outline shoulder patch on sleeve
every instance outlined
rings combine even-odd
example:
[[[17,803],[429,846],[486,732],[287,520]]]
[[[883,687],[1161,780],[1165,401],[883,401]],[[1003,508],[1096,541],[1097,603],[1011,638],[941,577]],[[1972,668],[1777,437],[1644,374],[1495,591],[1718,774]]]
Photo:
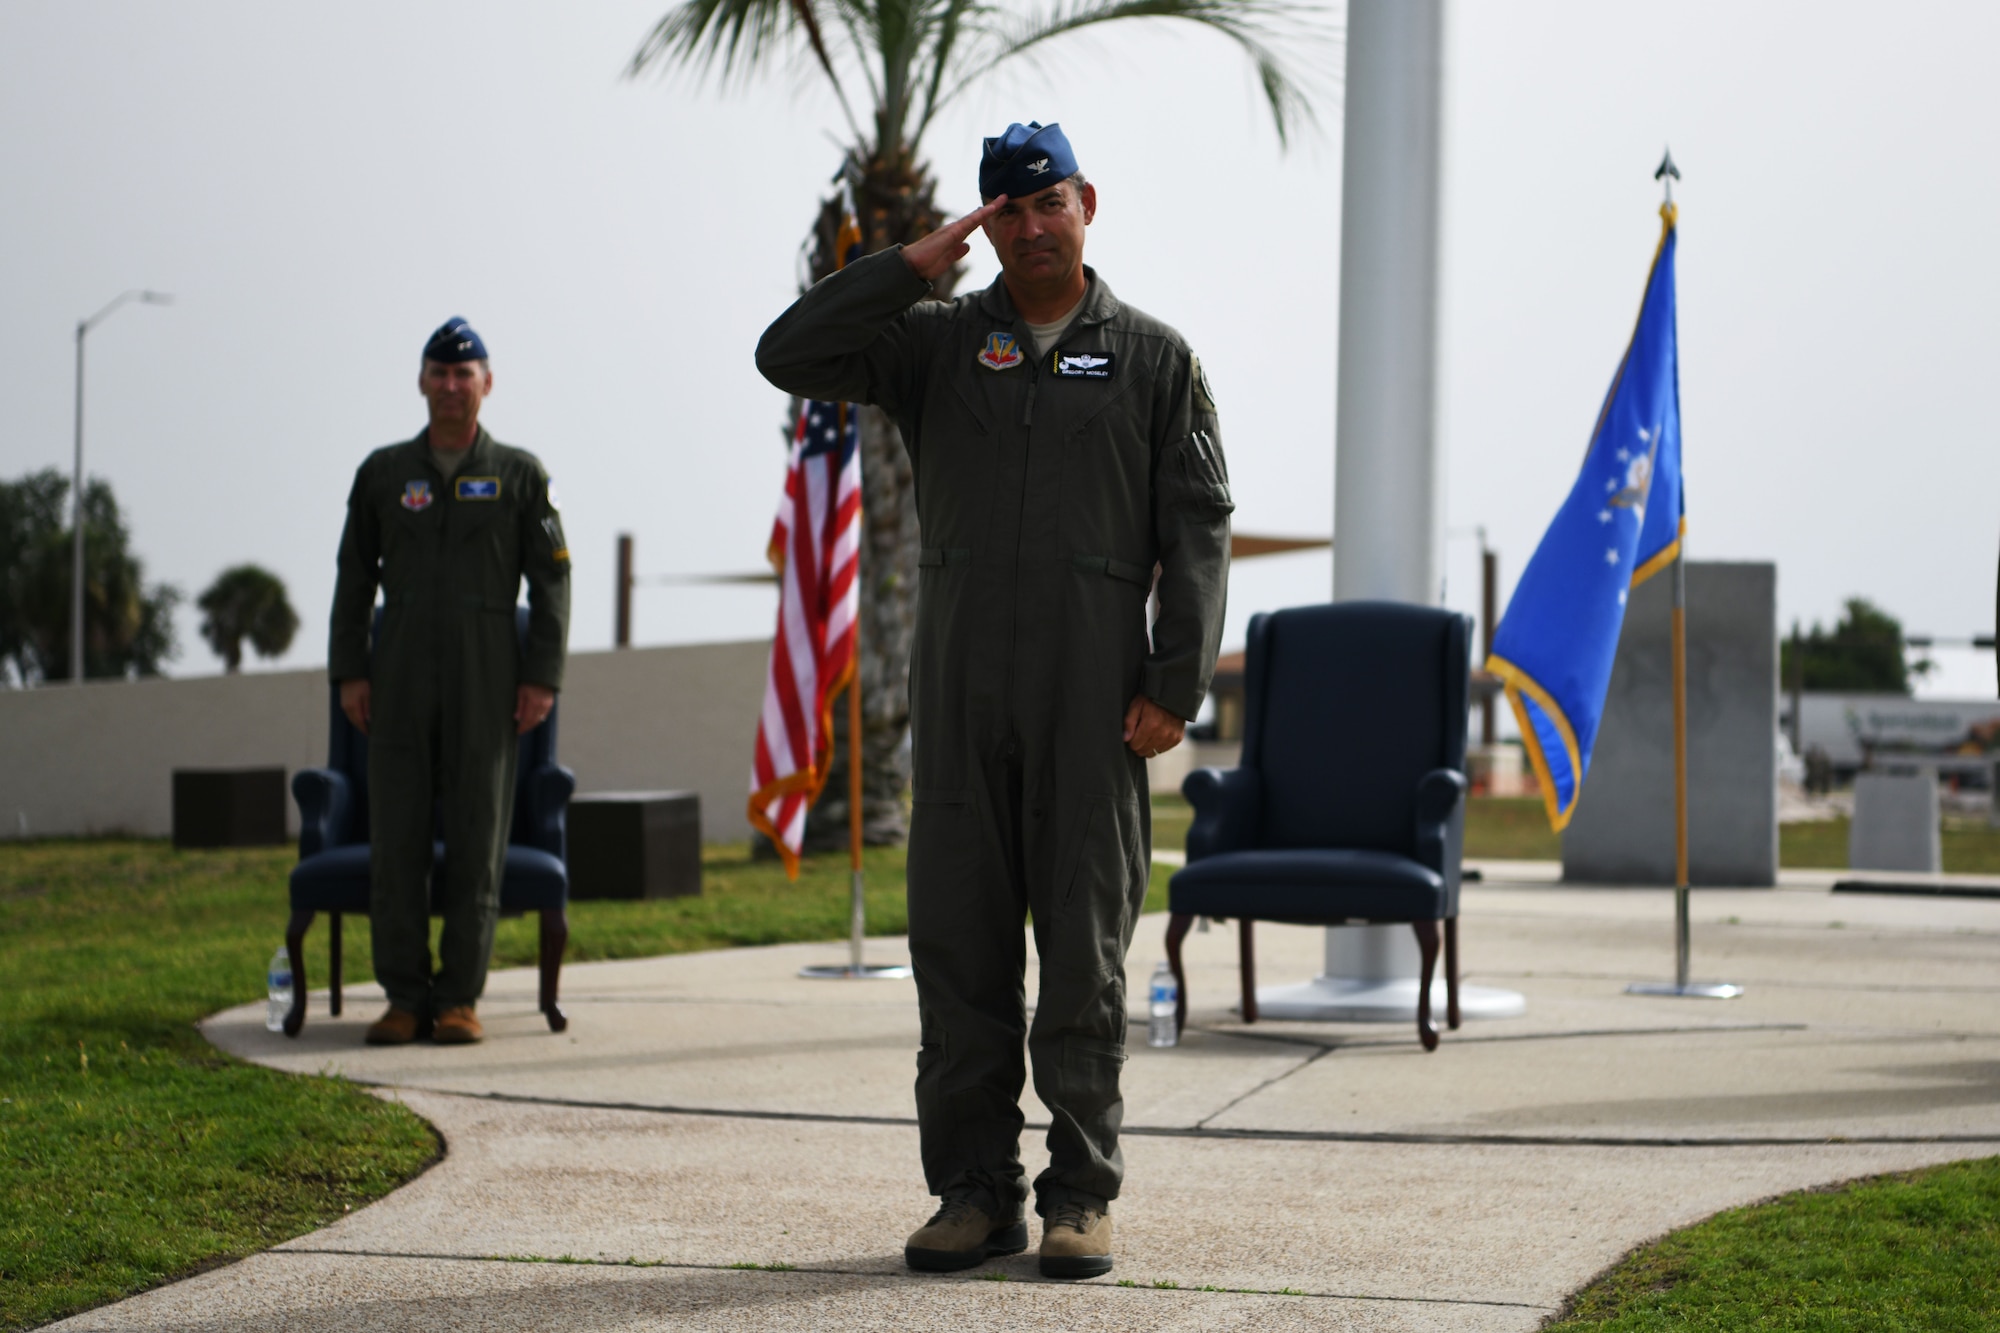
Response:
[[[1219,413],[1212,390],[1198,356],[1191,356],[1191,375],[1197,400],[1204,409],[1212,414]]]

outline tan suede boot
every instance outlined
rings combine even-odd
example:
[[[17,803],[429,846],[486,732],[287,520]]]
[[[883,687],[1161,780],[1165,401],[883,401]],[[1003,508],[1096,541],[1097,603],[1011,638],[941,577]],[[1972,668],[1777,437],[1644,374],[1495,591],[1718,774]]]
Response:
[[[418,1038],[422,1024],[418,1015],[405,1009],[391,1007],[366,1030],[365,1043],[371,1045],[398,1045],[411,1043]]]
[[[967,1200],[948,1197],[928,1222],[908,1237],[905,1250],[906,1264],[913,1269],[928,1271],[954,1271],[976,1266],[989,1257],[1019,1253],[1027,1247],[1027,1227],[1023,1219],[996,1220]]]
[[[431,1039],[438,1044],[472,1044],[483,1040],[483,1029],[471,1005],[458,1005],[447,1008],[436,1019]]]
[[[1044,1231],[1039,1253],[1040,1270],[1043,1276],[1055,1278],[1085,1278],[1103,1275],[1112,1270],[1112,1223],[1107,1212],[1074,1202],[1058,1204],[1044,1222]]]

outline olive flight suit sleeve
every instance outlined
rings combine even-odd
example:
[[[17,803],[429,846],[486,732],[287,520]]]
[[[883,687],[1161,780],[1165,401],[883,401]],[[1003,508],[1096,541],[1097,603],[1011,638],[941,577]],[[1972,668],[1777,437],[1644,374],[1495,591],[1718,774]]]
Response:
[[[357,471],[348,501],[348,510],[337,558],[337,580],[332,604],[329,646],[329,676],[335,681],[367,678],[370,673],[369,641],[374,604],[380,576],[380,545],[379,518],[369,494],[368,468],[366,463]]]
[[[522,528],[519,539],[529,612],[528,633],[520,668],[520,681],[560,691],[563,682],[570,611],[570,556],[547,474],[537,465],[528,470],[526,495],[519,511]]]
[[[932,291],[932,284],[917,275],[901,257],[901,246],[859,259],[814,285],[764,331],[756,352],[757,368],[772,385],[801,398],[874,404],[897,416],[917,399],[919,366],[914,321],[906,313]]]
[[[1174,392],[1179,407],[1166,418],[1177,425],[1156,463],[1153,517],[1161,570],[1157,585],[1158,613],[1152,629],[1152,647],[1142,670],[1141,691],[1160,706],[1186,720],[1193,721],[1207,692],[1218,657],[1224,617],[1230,542],[1229,517],[1233,510],[1215,403],[1198,360],[1182,351],[1180,373]]]

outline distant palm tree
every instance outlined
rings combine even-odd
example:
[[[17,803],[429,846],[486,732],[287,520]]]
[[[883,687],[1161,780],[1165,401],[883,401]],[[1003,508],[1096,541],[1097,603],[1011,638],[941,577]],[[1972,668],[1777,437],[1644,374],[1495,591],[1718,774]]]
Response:
[[[277,575],[251,563],[224,570],[196,602],[203,615],[201,633],[215,652],[224,659],[227,673],[239,673],[246,639],[260,657],[271,659],[287,651],[299,626],[299,618],[289,602],[285,585]]]
[[[805,54],[831,83],[849,132],[840,179],[846,188],[823,201],[809,247],[810,282],[836,269],[836,242],[850,194],[866,254],[917,240],[943,223],[932,172],[918,152],[938,112],[994,69],[1068,34],[1120,20],[1178,20],[1208,29],[1236,44],[1252,64],[1282,146],[1314,119],[1310,98],[1280,51],[1320,37],[1316,7],[1291,0],[1058,0],[1032,9],[984,0],[685,0],[659,20],[629,60],[631,77],[657,66],[745,80]],[[866,832],[871,844],[902,840],[902,796],[908,781],[908,661],[913,632],[919,546],[912,474],[895,425],[884,413],[870,407],[861,417],[866,536],[860,557]],[[806,844],[823,848],[844,844],[846,824],[845,709],[835,709],[837,758],[823,797],[810,814]],[[857,117],[852,88],[865,88],[869,103],[866,123]],[[956,271],[936,284],[938,296],[949,296],[959,275]]]

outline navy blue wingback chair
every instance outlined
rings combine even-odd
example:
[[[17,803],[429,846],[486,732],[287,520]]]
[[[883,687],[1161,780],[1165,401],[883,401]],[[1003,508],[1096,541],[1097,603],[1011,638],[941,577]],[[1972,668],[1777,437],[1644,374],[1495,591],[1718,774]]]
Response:
[[[1187,991],[1180,946],[1195,916],[1236,919],[1239,927],[1243,1020],[1257,1020],[1252,921],[1306,924],[1410,923],[1423,957],[1417,1025],[1423,1046],[1435,1050],[1439,1037],[1430,1012],[1431,979],[1443,931],[1448,1026],[1458,1028],[1457,925],[1469,695],[1470,620],[1453,612],[1399,603],[1347,602],[1283,610],[1252,618],[1247,645],[1245,735],[1239,768],[1196,770],[1182,786],[1196,813],[1187,840],[1187,865],[1170,880],[1167,952],[1179,985],[1178,1023],[1185,1023]]]
[[[293,980],[293,1004],[283,1024],[287,1035],[296,1036],[304,1024],[307,988],[302,941],[317,913],[328,913],[330,930],[330,1010],[337,1017],[342,1011],[341,952],[343,914],[368,915],[370,892],[368,741],[344,716],[337,682],[331,686],[329,766],[299,771],[291,784],[301,815],[300,860],[289,877],[290,913],[286,938]],[[567,937],[566,809],[576,785],[574,773],[555,762],[559,702],[542,724],[520,738],[513,811],[501,882],[501,914],[539,913],[540,1008],[552,1030],[562,1032],[568,1023],[558,1004],[559,974]],[[448,853],[440,835],[433,848],[433,884],[439,882]],[[524,639],[528,621],[526,608],[517,608],[517,628]]]

